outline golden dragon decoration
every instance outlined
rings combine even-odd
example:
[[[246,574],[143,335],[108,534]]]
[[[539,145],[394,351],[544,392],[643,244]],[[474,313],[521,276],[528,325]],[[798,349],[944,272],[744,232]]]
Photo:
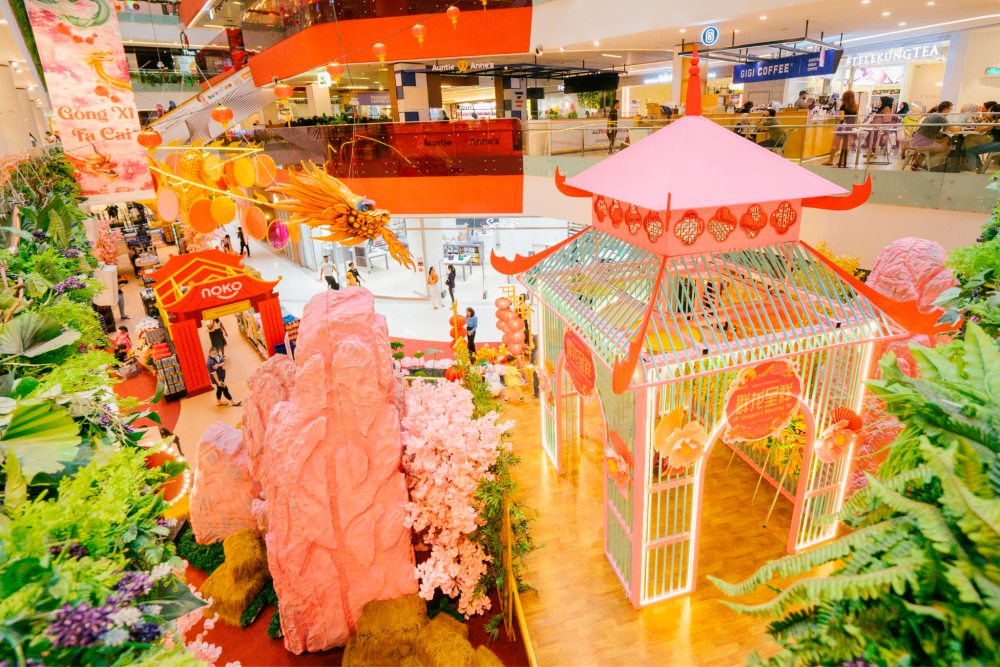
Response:
[[[75,154],[67,151],[65,154],[66,159],[71,163],[76,170],[82,173],[100,177],[110,181],[116,180],[119,176],[118,172],[116,171],[117,163],[113,162],[110,157],[99,152],[94,144],[90,142],[94,154],[90,155]]]
[[[318,240],[336,242],[349,246],[380,237],[385,240],[390,254],[396,261],[412,270],[417,270],[411,254],[387,227],[390,212],[375,208],[375,202],[353,193],[346,185],[309,161],[303,164],[304,170],[300,172],[289,171],[290,184],[275,184],[267,191],[281,194],[288,199],[272,203],[274,208],[291,212],[290,222],[305,224],[312,228],[327,231],[328,235],[313,237]]]
[[[109,89],[116,88],[127,90],[132,90],[132,86],[130,82],[110,76],[104,69],[104,64],[113,62],[113,56],[111,52],[107,51],[92,50],[84,56],[83,63],[87,66],[92,68],[99,79],[106,83]]]

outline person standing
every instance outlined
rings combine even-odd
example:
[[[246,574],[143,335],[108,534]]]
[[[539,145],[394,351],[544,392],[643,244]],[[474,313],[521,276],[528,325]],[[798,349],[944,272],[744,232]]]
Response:
[[[243,401],[235,401],[231,395],[225,382],[225,359],[217,348],[212,347],[209,352],[209,356],[206,362],[207,369],[210,376],[211,384],[216,387],[217,406],[229,406],[231,401],[233,406],[240,406]],[[223,401],[223,396],[228,401]]]
[[[360,286],[361,280],[360,274],[358,270],[355,266],[353,262],[348,263],[348,271],[347,269],[349,283],[353,286]]]
[[[327,281],[328,289],[339,290],[339,274],[335,265],[329,261],[329,256],[323,256],[323,262],[319,267],[319,281]]]
[[[132,344],[127,327],[121,325],[118,330],[119,332],[114,341],[115,347],[115,356],[118,361],[123,362],[129,357],[132,351]]]
[[[135,278],[139,278],[139,265],[138,267],[137,262],[139,255],[138,249],[135,245],[129,248],[129,260],[133,268]]]
[[[431,302],[435,310],[439,308],[442,305],[438,285],[439,281],[439,277],[434,267],[431,267],[428,272],[427,281],[428,289],[430,293]]]
[[[206,321],[206,327],[209,334],[211,345],[218,350],[224,356],[228,333],[218,317],[214,319]]]
[[[448,272],[445,283],[448,288],[453,305],[455,302],[455,294],[454,292],[456,284],[456,270],[453,264],[448,264]]]
[[[244,254],[248,257],[250,257],[249,248],[245,238],[242,226],[237,227],[237,232],[240,249],[240,254]]]
[[[853,126],[857,123],[858,115],[858,106],[854,91],[848,90],[843,95],[840,108],[840,123],[835,127],[829,158],[821,165],[832,166],[834,157],[839,150],[838,167],[846,167],[847,159],[853,134]]]
[[[612,104],[608,117],[608,128],[607,133],[609,141],[609,145],[608,154],[610,155],[614,153],[615,144],[617,132],[617,126],[620,102],[616,99]]]
[[[794,108],[802,110],[803,109],[808,109],[809,105],[809,101],[807,99],[808,92],[804,90],[801,90],[798,98],[794,103]]]
[[[120,285],[118,287],[118,304],[120,315],[120,319],[125,320],[131,319],[125,314],[124,303],[124,298],[123,291]]]
[[[229,255],[234,253],[230,236],[226,234],[223,239],[221,243],[221,250]]]
[[[476,351],[475,344],[475,337],[478,326],[478,319],[473,308],[470,307],[466,309],[467,320],[466,323],[468,347],[471,360]]]

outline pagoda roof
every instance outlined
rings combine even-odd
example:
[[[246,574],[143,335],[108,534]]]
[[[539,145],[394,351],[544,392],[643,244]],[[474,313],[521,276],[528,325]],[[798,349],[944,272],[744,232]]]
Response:
[[[566,185],[653,210],[706,208],[847,194],[846,190],[720,125],[699,115],[687,115],[566,181]]]

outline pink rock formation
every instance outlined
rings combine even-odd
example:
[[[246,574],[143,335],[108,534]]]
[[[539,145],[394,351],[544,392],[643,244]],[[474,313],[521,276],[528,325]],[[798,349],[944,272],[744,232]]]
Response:
[[[882,294],[900,302],[916,301],[921,312],[931,312],[935,307],[931,304],[942,292],[958,283],[950,269],[944,266],[946,254],[942,246],[934,242],[910,237],[895,241],[880,252],[866,283]],[[884,447],[894,441],[902,426],[894,417],[885,414],[883,402],[868,394],[862,411],[863,429],[848,484],[848,495],[868,485],[863,473],[872,472],[886,459],[889,450]],[[892,351],[897,357],[901,371],[912,378],[918,374],[918,369],[908,347],[911,342],[932,348],[950,339],[945,336],[934,338],[919,333],[906,338],[879,345],[874,348],[869,375],[875,378],[881,377],[881,369],[877,362],[887,353]],[[857,459],[861,455],[870,455],[865,458]],[[882,452],[875,456],[869,456],[875,452]]]
[[[190,496],[190,508],[191,524],[197,542],[203,544],[217,542],[236,532],[248,528],[257,529],[257,520],[251,512],[251,491],[252,483],[241,431],[217,421],[205,431],[197,447],[194,480]]]
[[[269,566],[280,603],[285,648],[297,654],[347,644],[366,602],[417,593],[410,531],[404,526],[405,480],[400,468],[401,450],[389,340],[384,317],[374,314],[374,297],[363,288],[349,288],[317,295],[306,306],[297,341],[294,383],[257,378],[259,392],[265,387],[291,389],[287,399],[266,410],[267,400],[259,397],[247,401],[259,414],[243,422],[256,443],[262,444],[263,485],[269,531],[266,536]]]
[[[266,436],[266,428],[275,405],[288,399],[295,382],[295,364],[288,355],[274,355],[265,361],[262,366],[250,375],[247,382],[249,392],[244,402],[243,419],[244,436],[251,473],[254,479],[262,483],[266,469],[264,443]]]

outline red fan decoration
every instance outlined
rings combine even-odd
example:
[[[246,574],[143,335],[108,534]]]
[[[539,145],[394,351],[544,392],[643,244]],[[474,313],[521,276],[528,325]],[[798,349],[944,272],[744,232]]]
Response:
[[[737,226],[737,220],[728,207],[721,207],[709,221],[707,227],[708,231],[717,242],[723,242]]]
[[[655,243],[662,234],[663,232],[663,224],[659,217],[657,212],[650,210],[643,223],[648,237],[651,243]]]
[[[642,226],[642,217],[638,209],[634,204],[630,204],[625,215],[625,221],[631,234],[635,235]]]
[[[750,206],[745,214],[741,217],[739,225],[749,239],[755,238],[767,223],[767,216],[760,205],[755,204]]]
[[[797,214],[789,202],[785,201],[780,204],[770,217],[770,223],[775,229],[779,235],[785,234],[792,225],[796,222]]]
[[[847,421],[846,428],[856,433],[860,432],[862,425],[862,420],[860,416],[851,409],[844,407],[838,407],[831,412],[830,417],[830,423],[835,424],[841,421]]]
[[[594,210],[598,220],[598,222],[603,222],[605,217],[608,215],[608,205],[602,196],[598,196],[594,203]]]
[[[676,224],[674,230],[675,236],[680,239],[683,245],[688,246],[694,244],[697,239],[705,230],[705,223],[698,216],[694,210],[688,210]]]
[[[615,198],[612,202],[609,214],[612,223],[615,228],[618,228],[623,220],[624,214],[618,201]]]

